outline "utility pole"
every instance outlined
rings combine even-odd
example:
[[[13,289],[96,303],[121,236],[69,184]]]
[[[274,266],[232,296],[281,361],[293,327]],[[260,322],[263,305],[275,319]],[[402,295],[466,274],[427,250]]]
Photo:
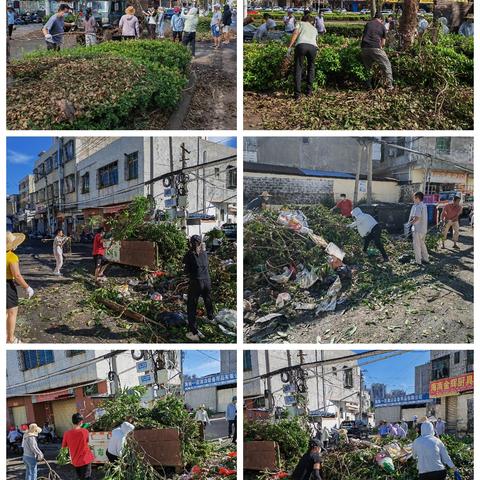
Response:
[[[353,202],[354,207],[357,206],[358,202],[358,194],[360,178],[361,169],[363,152],[364,147],[360,144],[360,146],[357,165],[357,169],[355,179],[354,195]]]
[[[111,394],[116,395],[120,389],[118,371],[117,366],[116,355],[111,356],[111,371],[109,375]]]
[[[268,407],[270,411],[272,410],[273,406],[272,398],[271,383],[271,378],[269,375],[267,378],[267,395]],[[270,374],[270,371],[269,350],[265,350],[265,358],[266,372]]]
[[[182,157],[182,169],[180,185],[182,189],[181,195],[177,195],[177,202],[182,205],[178,205],[182,213],[181,220],[182,229],[187,235],[187,221],[186,214],[187,216],[188,196],[188,179],[184,171],[186,168],[186,164],[187,160],[186,155],[191,153],[185,148],[185,144],[183,141],[181,145]]]
[[[359,366],[360,372],[360,397],[359,401],[360,415],[360,420],[363,420],[363,374],[360,367]]]
[[[64,179],[63,156],[63,137],[57,137],[58,148],[57,153],[58,172],[59,186],[59,200],[58,211],[61,213],[66,213],[62,211],[65,203],[64,200]],[[63,229],[63,224],[62,227]]]
[[[322,386],[323,406],[323,411],[326,412],[326,398],[325,379],[325,375],[323,362],[324,360],[324,352],[325,351],[321,350],[321,368],[322,382]]]
[[[369,142],[365,149],[367,156],[367,205],[371,206],[372,202],[372,188],[373,170],[373,166],[372,153],[373,143]]]

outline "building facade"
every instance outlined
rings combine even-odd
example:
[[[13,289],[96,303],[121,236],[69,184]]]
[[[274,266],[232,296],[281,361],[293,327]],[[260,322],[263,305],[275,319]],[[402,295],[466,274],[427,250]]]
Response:
[[[430,362],[425,364],[421,365],[415,367],[415,394],[422,394],[429,393],[429,389],[431,378],[431,366]]]

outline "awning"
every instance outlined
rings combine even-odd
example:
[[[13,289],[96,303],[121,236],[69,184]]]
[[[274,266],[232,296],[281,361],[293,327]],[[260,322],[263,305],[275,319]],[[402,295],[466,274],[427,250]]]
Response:
[[[86,216],[92,216],[99,215],[112,214],[117,213],[128,208],[129,202],[120,204],[101,207],[91,207],[83,209],[83,214]]]
[[[63,399],[74,398],[75,396],[73,388],[64,389],[58,390],[37,394],[32,396],[32,403],[36,403],[45,402]]]

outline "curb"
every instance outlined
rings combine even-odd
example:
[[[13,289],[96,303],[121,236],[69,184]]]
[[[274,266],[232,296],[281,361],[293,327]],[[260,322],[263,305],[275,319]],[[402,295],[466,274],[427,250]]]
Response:
[[[182,126],[189,109],[191,101],[193,97],[196,85],[197,79],[195,73],[192,71],[190,75],[188,84],[186,88],[184,89],[181,100],[176,109],[172,114],[169,119],[166,128],[168,130],[178,130],[182,129]]]

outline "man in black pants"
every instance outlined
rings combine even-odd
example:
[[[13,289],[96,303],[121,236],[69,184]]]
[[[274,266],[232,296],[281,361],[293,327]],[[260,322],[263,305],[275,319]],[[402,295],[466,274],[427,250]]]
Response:
[[[213,320],[213,306],[211,298],[211,282],[208,267],[208,258],[207,254],[202,247],[202,241],[201,237],[197,235],[193,235],[190,239],[190,248],[183,260],[185,267],[185,272],[189,277],[189,283],[187,305],[188,321],[190,332],[186,335],[188,339],[199,342],[201,338],[204,338],[203,334],[198,330],[196,323],[196,310],[200,296],[203,298],[208,318]]]
[[[360,208],[357,207],[352,210],[352,216],[355,221],[347,227],[351,228],[357,228],[360,235],[364,240],[364,244],[363,251],[366,252],[371,241],[373,241],[375,245],[382,255],[386,263],[389,259],[381,240],[381,229],[377,221],[370,215],[363,212]]]
[[[309,445],[309,449],[299,461],[291,476],[292,480],[309,480],[313,474],[313,480],[322,480],[320,473],[321,465],[321,442],[316,439],[311,439]]]

